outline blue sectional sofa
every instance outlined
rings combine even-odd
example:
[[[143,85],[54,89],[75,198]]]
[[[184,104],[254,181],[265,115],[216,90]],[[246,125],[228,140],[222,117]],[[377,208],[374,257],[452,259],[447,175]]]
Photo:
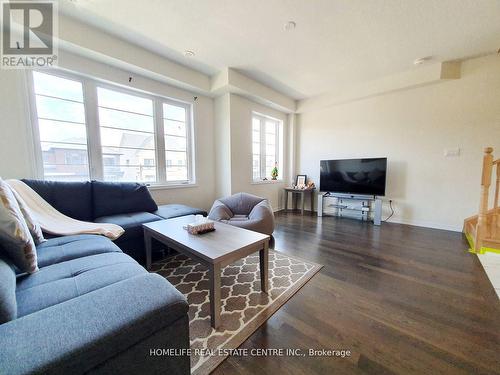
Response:
[[[145,261],[144,245],[142,224],[159,220],[194,214],[208,215],[206,211],[180,204],[170,204],[157,206],[145,185],[134,183],[116,183],[95,181],[79,182],[64,182],[23,179],[22,181],[28,185],[57,210],[66,215],[79,220],[117,224],[125,229],[125,233],[115,241],[116,245],[143,265]]]
[[[123,226],[125,233],[114,243],[105,237],[94,235],[79,235],[51,238],[37,246],[39,271],[31,275],[19,273],[5,254],[0,241],[0,374],[143,374],[190,374],[189,355],[150,355],[156,349],[174,349],[181,353],[189,348],[188,302],[167,280],[156,274],[149,274],[135,259],[140,261],[144,259],[142,223],[191,214],[206,214],[206,212],[183,205],[169,205],[157,206],[144,185],[129,183],[77,182],[56,182],[32,180],[23,180],[48,202],[62,213],[79,220],[114,223]]]
[[[33,274],[18,274],[10,261],[4,256],[0,258],[0,374],[30,374],[34,373],[53,374],[139,374],[190,374],[189,356],[151,356],[150,351],[156,349],[167,349],[185,350],[189,348],[189,336],[188,305],[183,295],[161,276],[149,273],[133,259],[124,253],[109,238],[93,235],[77,235],[50,239],[37,247],[39,271]]]

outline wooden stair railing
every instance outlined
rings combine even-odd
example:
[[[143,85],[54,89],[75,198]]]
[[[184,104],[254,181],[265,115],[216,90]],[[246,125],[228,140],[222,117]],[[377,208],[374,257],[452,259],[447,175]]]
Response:
[[[495,188],[494,205],[493,207],[496,212],[496,215],[493,215],[492,220],[492,226],[494,233],[492,234],[496,236],[500,234],[500,213],[498,212],[499,206],[500,183],[500,159],[498,159],[492,162],[496,169],[496,181]]]
[[[481,183],[481,190],[479,210],[479,214],[464,220],[464,231],[471,246],[471,251],[477,253],[483,253],[486,251],[500,252],[500,212],[499,205],[500,183],[500,159],[494,160],[493,153],[493,148],[488,147],[484,149]],[[494,168],[496,177],[493,203],[493,207],[489,208],[489,196],[492,176]]]

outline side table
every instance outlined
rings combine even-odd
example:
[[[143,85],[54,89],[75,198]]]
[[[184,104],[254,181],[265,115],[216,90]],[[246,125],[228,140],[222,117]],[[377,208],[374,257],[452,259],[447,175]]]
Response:
[[[295,194],[294,205],[294,209],[297,209],[297,195],[300,195],[301,199],[301,214],[304,215],[304,207],[305,195],[309,194],[311,205],[311,212],[315,211],[314,210],[314,204],[313,193],[315,190],[315,188],[307,189],[303,189],[285,188],[284,191],[284,210],[287,211],[288,209],[288,193],[291,193],[293,198]]]

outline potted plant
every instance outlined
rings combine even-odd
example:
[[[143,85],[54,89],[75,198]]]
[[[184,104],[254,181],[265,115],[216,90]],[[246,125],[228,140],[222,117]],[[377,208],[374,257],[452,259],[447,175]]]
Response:
[[[273,180],[277,180],[278,174],[279,174],[278,169],[277,162],[275,162],[275,165],[271,172],[272,181]]]

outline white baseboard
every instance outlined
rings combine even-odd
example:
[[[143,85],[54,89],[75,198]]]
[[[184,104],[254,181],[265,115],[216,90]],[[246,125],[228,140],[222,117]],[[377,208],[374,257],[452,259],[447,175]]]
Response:
[[[408,225],[428,228],[444,230],[458,232],[462,232],[462,226],[450,225],[446,224],[415,220],[409,220],[398,218],[391,218],[388,223],[395,223]]]
[[[410,220],[393,217],[387,223],[394,223],[408,225],[428,228],[435,229],[451,231],[456,232],[462,232],[463,228],[462,225],[454,225],[438,223],[428,221]],[[273,210],[275,212],[281,211],[282,209],[281,207]],[[314,211],[315,215],[318,211]],[[305,211],[310,212],[310,209]],[[383,221],[382,224],[383,226]]]

